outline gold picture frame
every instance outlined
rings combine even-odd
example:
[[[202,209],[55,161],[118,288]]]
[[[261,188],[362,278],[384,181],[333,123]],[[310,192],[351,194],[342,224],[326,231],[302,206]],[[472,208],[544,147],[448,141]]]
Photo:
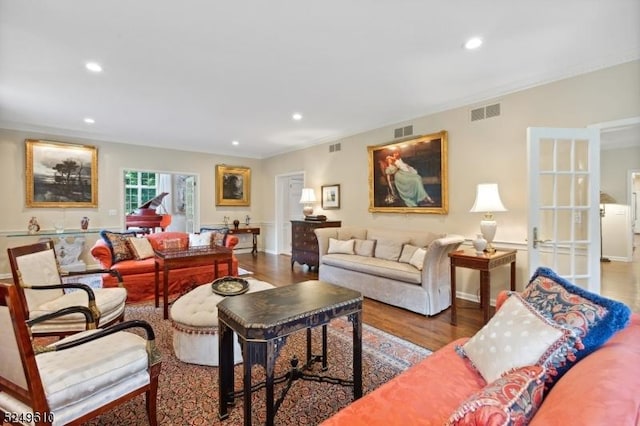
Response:
[[[448,136],[445,130],[436,133],[387,144],[368,147],[369,161],[369,211],[383,213],[403,213],[448,214],[447,142]]]
[[[53,141],[26,139],[26,208],[94,208],[98,206],[98,185],[97,148],[93,146],[72,144]]]
[[[250,206],[251,168],[238,166],[228,166],[223,164],[221,165],[216,165],[216,181],[215,185],[216,191],[216,206]]]

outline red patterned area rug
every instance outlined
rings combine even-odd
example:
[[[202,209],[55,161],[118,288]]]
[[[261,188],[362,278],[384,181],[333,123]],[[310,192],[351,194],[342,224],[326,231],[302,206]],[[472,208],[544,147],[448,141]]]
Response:
[[[218,408],[218,368],[183,363],[174,356],[172,345],[172,330],[169,321],[161,320],[161,309],[155,309],[152,304],[127,305],[126,319],[142,319],[151,323],[156,333],[157,344],[163,356],[163,361],[158,394],[158,421],[160,425],[224,425],[233,426],[243,424],[243,405],[242,398],[237,399],[234,407],[230,407],[228,420],[220,421],[217,416]],[[429,355],[430,351],[365,324],[363,328],[363,394],[368,393]],[[353,397],[352,388],[329,383],[301,380],[297,380],[293,384],[277,413],[275,423],[279,425],[316,425],[350,403]],[[328,371],[320,372],[320,362],[315,365],[312,373],[352,380],[352,326],[344,317],[330,322],[328,329]],[[93,425],[148,425],[143,396],[117,407],[89,423]],[[306,359],[305,339],[306,333],[302,331],[290,336],[279,355],[276,367],[276,378],[289,370],[291,358],[295,355],[300,359]],[[252,395],[252,424],[265,424],[265,396],[263,388]],[[320,354],[321,337],[319,328],[313,330],[313,354]],[[242,364],[235,366],[235,390],[242,389]],[[264,368],[257,366],[252,373],[254,385],[264,379]],[[276,400],[285,383],[275,386]]]

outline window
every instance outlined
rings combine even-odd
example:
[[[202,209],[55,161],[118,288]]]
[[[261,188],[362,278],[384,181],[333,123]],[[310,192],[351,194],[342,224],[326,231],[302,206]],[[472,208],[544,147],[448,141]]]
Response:
[[[157,173],[132,171],[125,171],[125,202],[124,204],[127,214],[133,213],[140,205],[156,196],[158,192],[158,178]]]

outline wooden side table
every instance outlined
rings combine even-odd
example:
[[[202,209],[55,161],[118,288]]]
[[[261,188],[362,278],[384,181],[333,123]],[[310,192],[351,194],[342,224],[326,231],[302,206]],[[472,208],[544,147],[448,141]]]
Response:
[[[240,227],[237,229],[229,228],[227,232],[232,235],[248,234],[252,234],[252,255],[257,255],[257,236],[260,235],[260,227]]]
[[[484,323],[488,323],[489,317],[490,277],[490,271],[495,268],[503,265],[510,264],[510,290],[515,291],[516,250],[511,250],[497,249],[495,253],[484,253],[479,255],[473,250],[460,250],[449,253],[451,273],[451,295],[452,299],[451,310],[451,325],[457,325],[456,299],[456,280],[455,267],[463,267],[480,271],[480,302],[483,313]]]

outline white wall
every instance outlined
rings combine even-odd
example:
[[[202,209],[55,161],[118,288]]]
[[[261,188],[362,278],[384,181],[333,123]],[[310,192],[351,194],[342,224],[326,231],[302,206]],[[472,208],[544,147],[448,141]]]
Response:
[[[341,184],[341,209],[322,211],[318,205],[314,213],[324,214],[330,219],[342,220],[344,224],[406,229],[416,228],[461,234],[471,239],[478,231],[480,216],[468,212],[474,200],[476,184],[480,182],[499,182],[502,200],[509,211],[495,215],[499,224],[496,240],[498,245],[518,248],[518,287],[522,286],[528,277],[525,248],[527,217],[526,128],[530,126],[565,127],[581,127],[640,115],[640,62],[636,61],[488,100],[482,103],[427,115],[324,144],[262,160],[246,159],[160,149],[0,129],[0,198],[4,203],[0,226],[0,233],[25,229],[30,216],[38,216],[45,228],[60,212],[54,209],[25,209],[24,140],[28,138],[58,140],[97,146],[99,153],[99,207],[95,209],[67,209],[66,216],[70,223],[77,223],[84,214],[91,218],[91,227],[122,227],[121,211],[117,217],[108,216],[108,209],[121,209],[121,177],[123,168],[130,168],[193,174],[199,174],[200,216],[202,224],[221,223],[225,215],[241,220],[247,214],[266,231],[260,237],[273,248],[275,212],[275,175],[305,171],[305,185],[314,187],[319,192],[321,184]],[[386,144],[393,140],[393,128],[412,124],[416,135],[448,130],[449,211],[448,215],[398,214],[368,213],[368,145]],[[214,181],[215,165],[222,163],[252,167],[251,208],[215,207]],[[501,116],[471,123],[469,119],[470,108],[501,102]],[[476,294],[478,276],[470,273],[459,276],[461,292]],[[508,267],[493,274],[492,295],[508,285]],[[6,257],[7,238],[0,236],[0,274],[9,272]],[[341,141],[342,151],[329,153],[328,144]],[[415,98],[426,97],[429,93],[414,93]]]
[[[496,214],[498,229],[496,237],[497,246],[518,248],[518,287],[523,287],[529,275],[526,252],[527,216],[528,199],[527,192],[526,128],[531,126],[548,127],[585,127],[591,124],[638,116],[640,112],[640,63],[636,61],[500,97],[477,104],[424,116],[339,140],[342,150],[330,154],[328,145],[337,141],[267,159],[263,162],[264,184],[262,189],[267,203],[273,199],[273,176],[295,170],[306,170],[306,185],[319,189],[322,184],[341,184],[341,209],[324,211],[317,207],[316,213],[325,215],[330,219],[342,220],[344,226],[363,226],[402,229],[420,228],[435,231],[461,234],[468,238],[474,237],[479,227],[480,215],[469,213],[474,200],[476,184],[482,182],[498,182],[502,199],[509,212]],[[415,135],[428,134],[448,130],[449,211],[447,215],[369,213],[367,146],[393,142],[393,128],[413,124]],[[470,110],[478,106],[496,103],[501,103],[501,116],[470,123]],[[478,276],[474,274],[462,274],[461,291],[468,294],[476,294]],[[492,296],[501,288],[507,288],[508,271],[497,270],[493,275]],[[272,209],[267,206],[264,215],[265,221],[273,221]]]

